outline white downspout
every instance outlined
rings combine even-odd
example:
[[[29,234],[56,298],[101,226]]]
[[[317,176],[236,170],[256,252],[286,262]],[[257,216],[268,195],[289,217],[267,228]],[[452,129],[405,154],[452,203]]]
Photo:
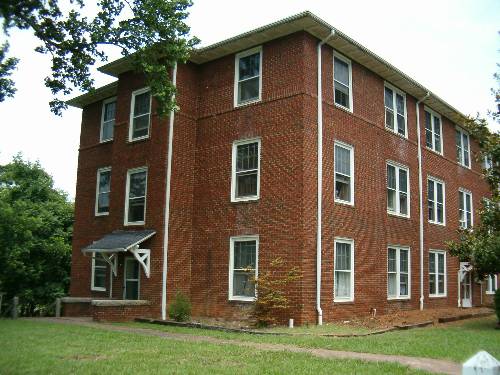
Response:
[[[421,140],[420,125],[420,117],[419,104],[429,97],[431,93],[427,92],[425,96],[416,102],[417,141],[418,149],[418,175],[419,197],[419,238],[420,260],[420,310],[423,310],[424,304],[424,273],[423,269],[424,259],[424,228],[423,201],[423,188],[422,165]]]
[[[323,315],[321,307],[321,282],[322,250],[322,167],[322,161],[323,153],[322,149],[323,137],[322,95],[322,54],[321,50],[323,45],[332,37],[335,35],[335,31],[331,30],[330,34],[324,39],[318,43],[317,48],[318,63],[317,106],[318,111],[317,116],[318,121],[317,128],[317,240],[316,279],[316,307],[318,315],[318,325],[322,325],[322,321]]]
[[[162,291],[162,299],[161,306],[162,320],[166,320],[167,294],[167,282],[168,260],[169,229],[170,199],[171,180],[172,158],[173,136],[175,111],[171,109],[169,116],[168,146],[167,155],[167,164],[166,187],[164,217],[164,230],[163,253]],[[172,83],[174,87],[176,86],[177,66],[177,62],[174,63],[172,78]],[[175,93],[172,98],[175,99]]]

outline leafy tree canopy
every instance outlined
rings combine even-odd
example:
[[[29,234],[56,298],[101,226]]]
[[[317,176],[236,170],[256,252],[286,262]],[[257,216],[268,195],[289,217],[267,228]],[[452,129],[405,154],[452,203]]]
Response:
[[[25,162],[19,154],[10,164],[0,165],[0,292],[7,293],[3,300],[19,296],[23,315],[32,315],[43,309],[54,301],[56,297],[64,295],[68,289],[71,254],[71,243],[73,219],[73,204],[68,201],[66,194],[54,188],[52,178],[36,163]]]
[[[188,59],[190,51],[198,43],[198,39],[189,36],[190,29],[184,21],[188,15],[187,10],[192,4],[192,0],[99,0],[97,4],[99,11],[93,18],[83,16],[84,0],[69,0],[64,2],[57,0],[1,0],[0,5],[0,19],[3,23],[3,29],[7,36],[11,29],[22,29],[31,30],[42,43],[35,50],[40,53],[50,55],[52,63],[51,72],[45,79],[45,84],[51,91],[54,96],[50,103],[51,110],[59,116],[67,106],[61,99],[61,94],[68,95],[75,89],[86,92],[94,89],[94,82],[90,73],[90,67],[98,61],[107,61],[107,56],[103,50],[104,46],[114,46],[120,49],[123,56],[130,56],[136,71],[144,73],[146,81],[158,103],[158,110],[161,115],[175,108],[173,97],[175,90],[169,77],[172,68],[177,61],[184,62]],[[15,94],[15,85],[11,76],[19,60],[13,57],[7,57],[8,42],[0,47],[0,102]]]

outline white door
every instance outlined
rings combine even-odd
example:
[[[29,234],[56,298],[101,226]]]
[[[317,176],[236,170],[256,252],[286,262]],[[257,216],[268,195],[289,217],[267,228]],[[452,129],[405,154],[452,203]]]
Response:
[[[139,277],[140,279],[139,272],[139,263],[133,258],[127,257],[129,258],[125,258],[124,281],[124,299],[135,300],[139,299]]]
[[[461,284],[462,291],[462,307],[472,307],[472,293],[471,286],[472,288],[471,281],[471,272],[466,272],[464,276],[463,280]]]

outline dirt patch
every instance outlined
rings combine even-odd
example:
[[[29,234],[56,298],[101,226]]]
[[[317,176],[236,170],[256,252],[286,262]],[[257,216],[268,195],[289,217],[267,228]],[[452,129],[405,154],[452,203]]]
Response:
[[[350,325],[355,327],[358,326],[371,329],[381,329],[396,326],[411,325],[424,322],[432,321],[434,324],[438,323],[438,319],[442,317],[458,316],[466,314],[480,314],[491,313],[494,311],[489,308],[479,307],[477,308],[445,308],[417,310],[404,311],[400,311],[385,315],[381,315],[374,318],[370,317],[362,318],[355,318],[349,321],[339,322],[342,324]]]

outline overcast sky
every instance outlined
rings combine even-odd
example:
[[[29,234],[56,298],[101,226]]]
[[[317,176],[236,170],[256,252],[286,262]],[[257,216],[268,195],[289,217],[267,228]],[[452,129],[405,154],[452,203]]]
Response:
[[[253,0],[249,3],[232,0],[195,0],[188,22],[192,29],[192,34],[201,39],[203,45],[207,45],[303,11],[309,10],[397,67],[465,114],[485,114],[488,109],[494,108],[490,90],[496,84],[492,76],[500,59],[499,53],[500,43],[500,0],[440,0],[411,2],[403,1],[364,1],[358,0],[342,1]],[[75,189],[81,110],[70,107],[60,118],[50,113],[48,105],[51,95],[42,82],[50,68],[49,57],[34,53],[33,48],[38,45],[37,40],[28,32],[13,31],[10,37],[11,55],[22,59],[14,76],[18,90],[14,99],[9,99],[0,104],[0,165],[9,162],[16,153],[21,152],[31,161],[39,160],[44,168],[53,176],[57,187],[64,190],[74,197]],[[111,78],[95,71],[94,77],[98,86],[111,82]]]

